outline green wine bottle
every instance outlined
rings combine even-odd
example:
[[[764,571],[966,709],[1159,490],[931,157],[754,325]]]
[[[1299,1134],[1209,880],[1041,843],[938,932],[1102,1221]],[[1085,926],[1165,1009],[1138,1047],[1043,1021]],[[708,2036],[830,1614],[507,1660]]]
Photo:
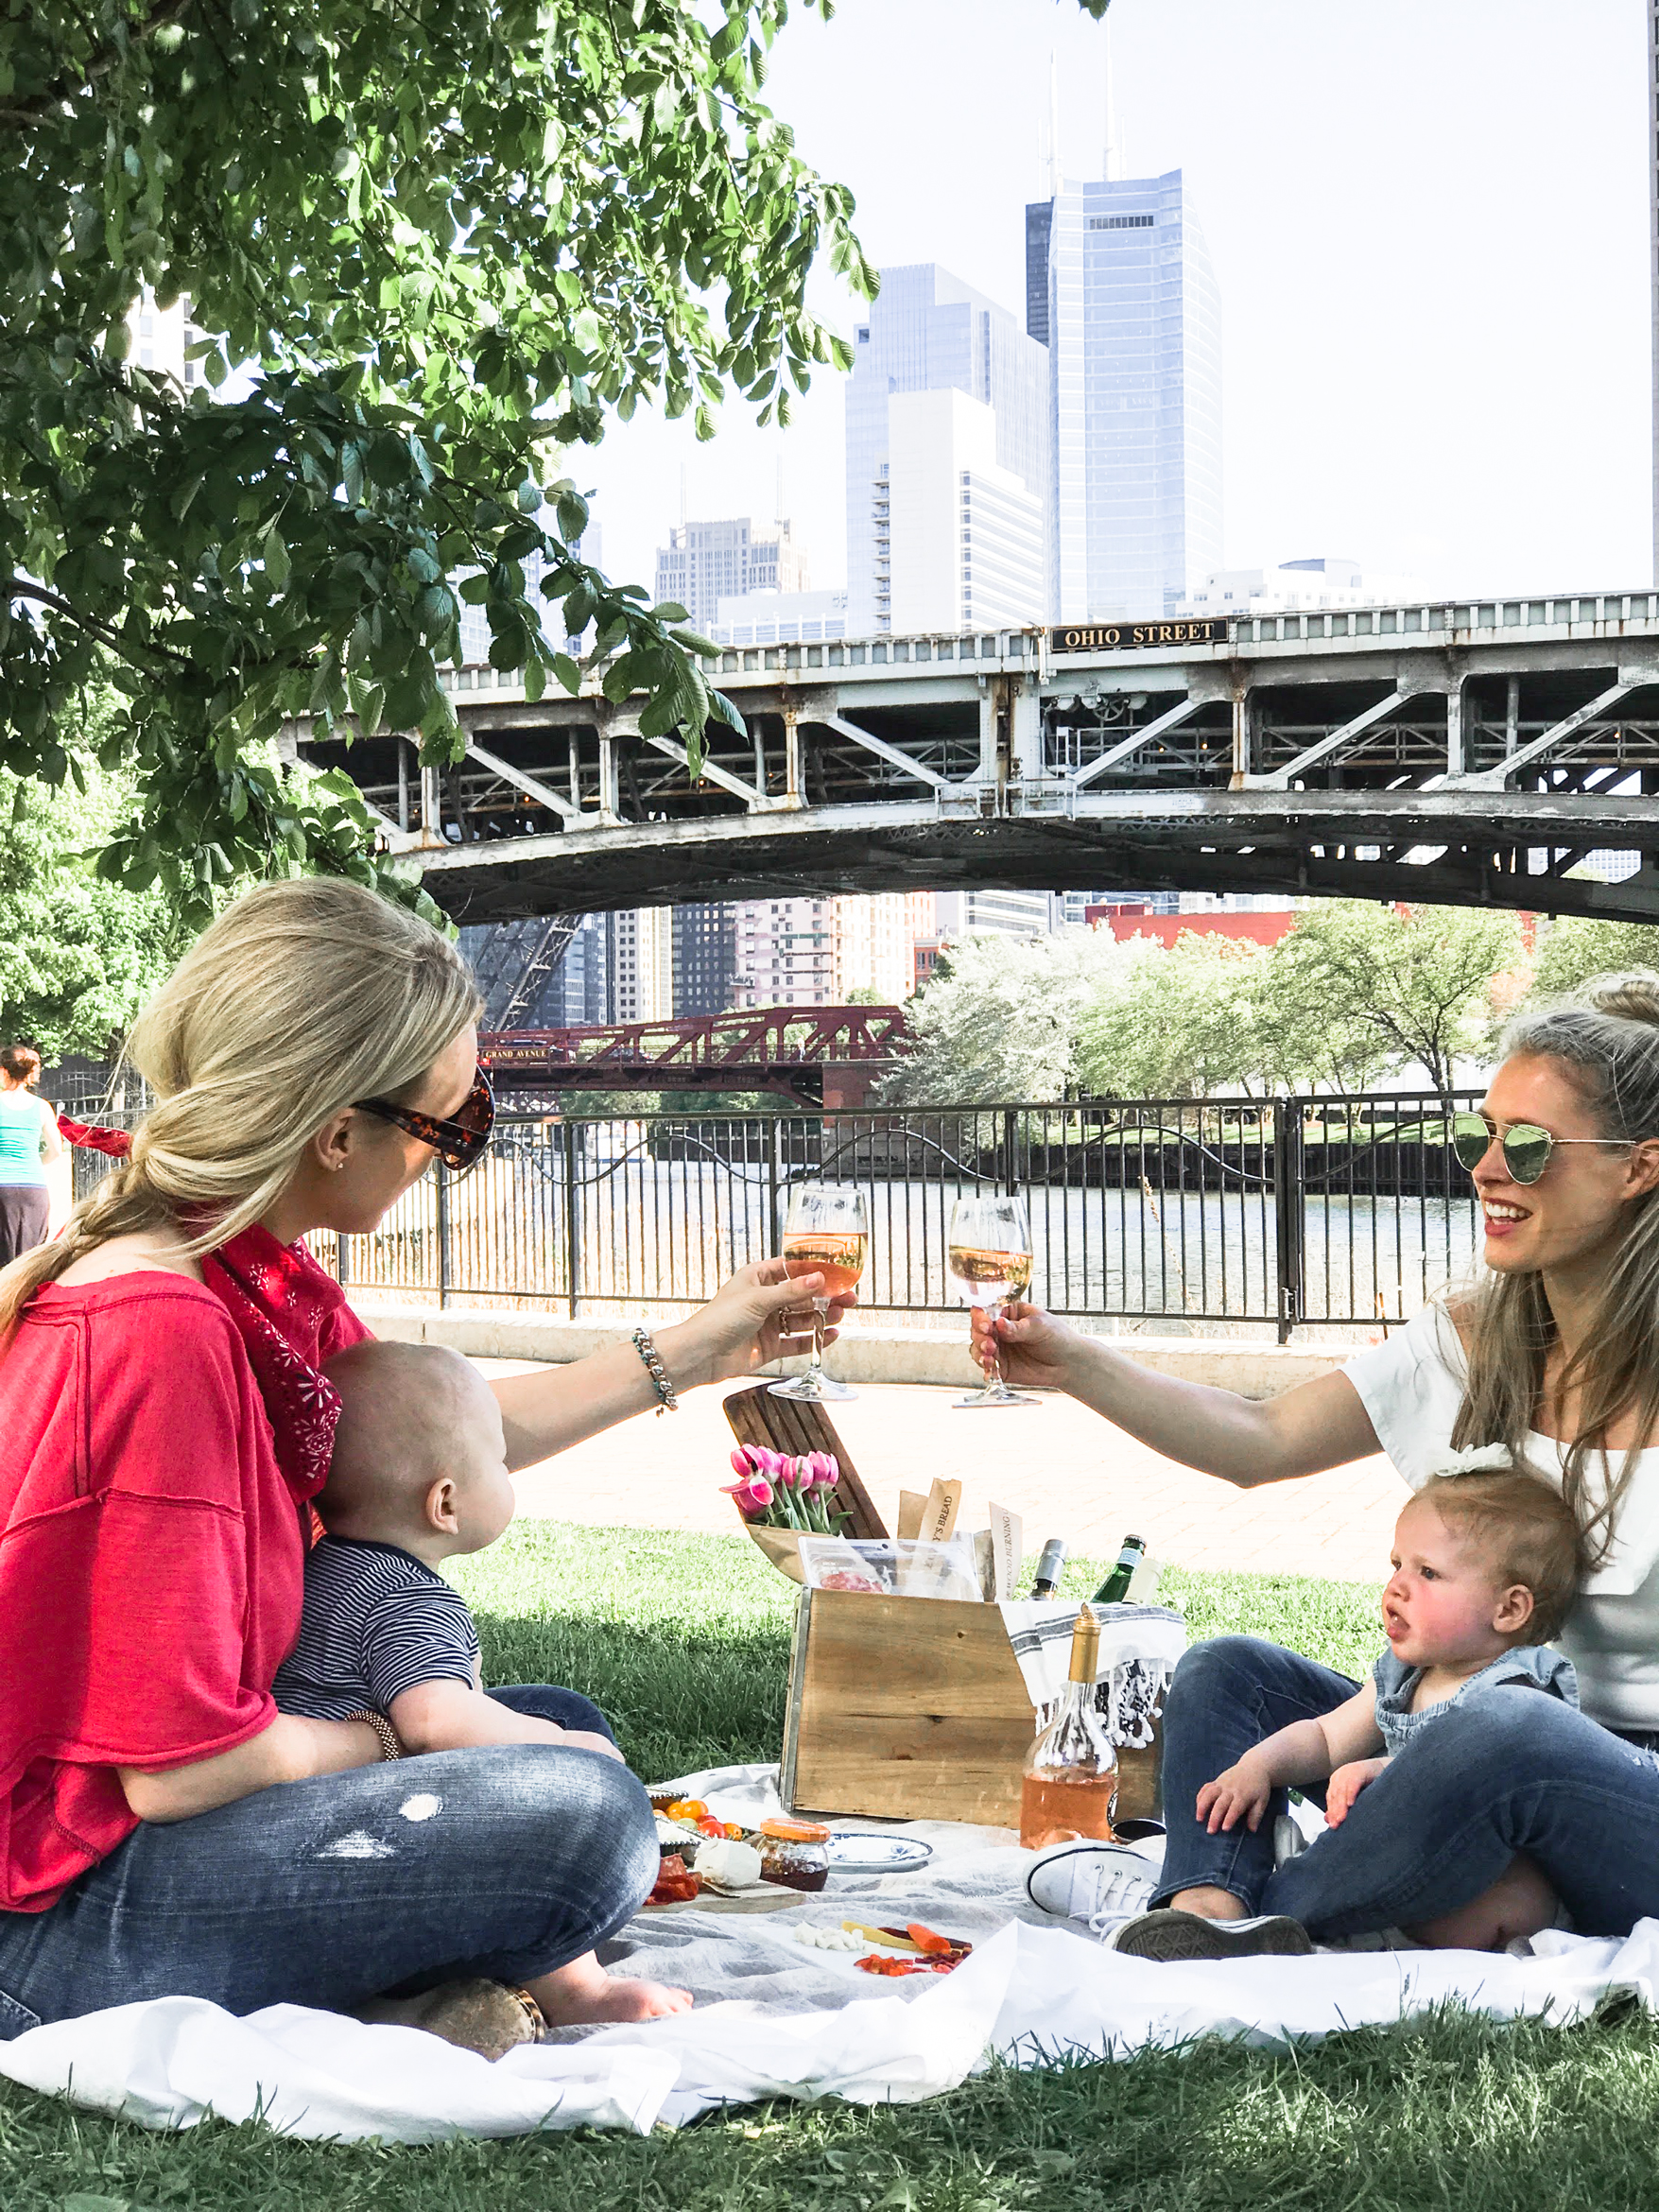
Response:
[[[1101,1605],[1121,1602],[1127,1598],[1132,1579],[1145,1555],[1147,1547],[1144,1540],[1133,1534],[1126,1536],[1115,1564],[1092,1598],[1091,1604]]]

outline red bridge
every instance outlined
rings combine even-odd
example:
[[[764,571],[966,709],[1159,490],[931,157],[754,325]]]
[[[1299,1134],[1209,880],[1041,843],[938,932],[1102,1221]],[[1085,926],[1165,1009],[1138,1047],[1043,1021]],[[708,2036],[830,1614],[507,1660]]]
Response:
[[[865,1105],[875,1083],[900,1062],[908,1046],[905,1010],[895,1005],[771,1009],[616,1026],[492,1032],[480,1039],[484,1063],[502,1089],[743,1090],[772,1090],[804,1105],[853,1111]]]

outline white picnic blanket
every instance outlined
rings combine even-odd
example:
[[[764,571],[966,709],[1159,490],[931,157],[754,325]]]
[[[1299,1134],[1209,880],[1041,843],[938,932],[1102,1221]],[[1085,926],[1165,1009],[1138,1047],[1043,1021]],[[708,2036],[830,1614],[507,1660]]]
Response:
[[[647,2130],[659,2121],[680,2125],[715,2105],[775,2097],[913,2102],[948,2091],[994,2056],[1027,2066],[1065,2052],[1112,2059],[1216,2032],[1270,2048],[1346,2028],[1395,2021],[1452,2001],[1503,2019],[1531,2013],[1563,2024],[1586,2016],[1611,1992],[1628,1992],[1651,2009],[1659,1999],[1659,1922],[1645,1921],[1623,1942],[1544,1935],[1531,1958],[1412,1950],[1162,1966],[1120,1957],[1029,1908],[1021,1887],[1027,1858],[1005,1833],[942,1823],[907,1824],[935,1844],[935,1859],[915,1875],[873,1881],[838,1875],[822,1894],[762,1911],[667,1910],[640,1915],[611,1951],[613,1968],[675,1979],[698,1995],[692,2013],[517,2049],[493,2065],[420,2032],[285,2005],[237,2019],[203,2000],[172,1996],[39,2028],[0,2048],[0,2076],[159,2128],[259,2117],[278,2131],[306,2136],[421,2141],[589,2126]],[[975,1954],[950,1976],[873,1983],[847,1956],[804,1948],[790,1932],[803,1920],[838,1924],[847,1918],[890,1922],[915,1917],[976,1943]],[[769,1770],[734,1768],[684,1778],[678,1787],[737,1819],[776,1806]]]

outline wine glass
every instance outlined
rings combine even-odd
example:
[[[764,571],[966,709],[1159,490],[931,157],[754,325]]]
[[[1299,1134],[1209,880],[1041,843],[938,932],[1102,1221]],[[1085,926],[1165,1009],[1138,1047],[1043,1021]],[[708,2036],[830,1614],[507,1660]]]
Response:
[[[981,1195],[959,1200],[953,1211],[947,1240],[948,1268],[957,1284],[958,1296],[969,1306],[982,1306],[994,1316],[995,1307],[1023,1294],[1029,1287],[1032,1264],[1032,1244],[1026,1206],[1019,1198]],[[954,1401],[959,1408],[985,1408],[1038,1405],[1040,1399],[1010,1390],[1002,1377],[1000,1354],[994,1355],[994,1375],[988,1374],[983,1387]]]
[[[792,1279],[818,1272],[823,1276],[823,1292],[812,1299],[810,1368],[804,1376],[770,1384],[771,1392],[782,1397],[815,1402],[856,1397],[856,1391],[824,1374],[822,1367],[822,1335],[831,1299],[855,1289],[866,1265],[869,1225],[865,1195],[853,1187],[818,1183],[795,1184],[789,1195],[782,1247],[786,1274]]]

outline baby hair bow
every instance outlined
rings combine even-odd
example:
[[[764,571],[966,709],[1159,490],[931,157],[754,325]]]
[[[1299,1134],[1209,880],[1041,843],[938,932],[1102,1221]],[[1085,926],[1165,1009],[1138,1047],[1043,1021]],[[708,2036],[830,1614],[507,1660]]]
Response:
[[[1429,1467],[1430,1478],[1453,1478],[1489,1471],[1511,1471],[1513,1465],[1512,1455],[1503,1443],[1446,1452]]]

